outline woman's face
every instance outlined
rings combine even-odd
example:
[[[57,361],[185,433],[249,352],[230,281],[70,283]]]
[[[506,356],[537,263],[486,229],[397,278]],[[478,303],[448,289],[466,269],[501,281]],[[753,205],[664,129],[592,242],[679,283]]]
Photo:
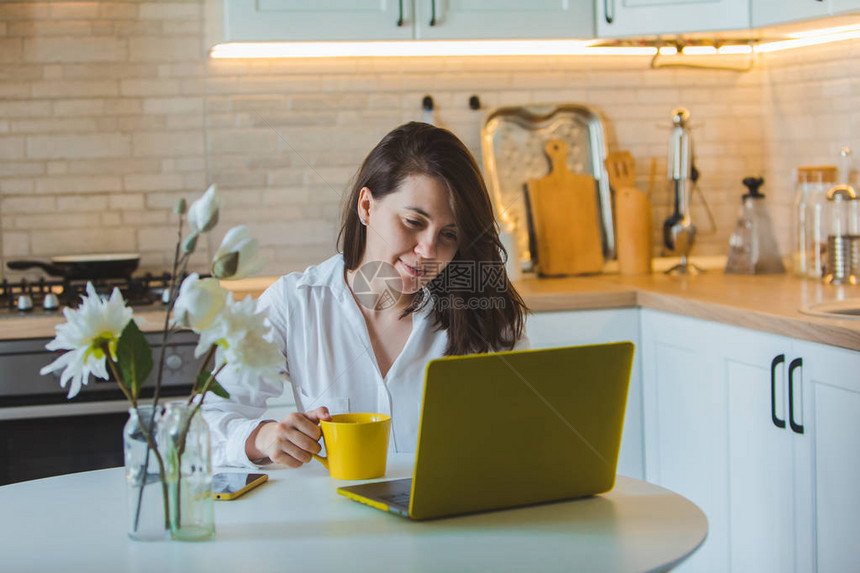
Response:
[[[359,216],[366,222],[366,244],[361,265],[376,260],[390,264],[399,274],[403,286],[402,293],[411,294],[416,292],[440,273],[454,257],[458,248],[459,238],[449,194],[443,182],[435,178],[424,175],[409,175],[397,190],[379,199],[374,199],[367,187],[361,190],[358,205]]]

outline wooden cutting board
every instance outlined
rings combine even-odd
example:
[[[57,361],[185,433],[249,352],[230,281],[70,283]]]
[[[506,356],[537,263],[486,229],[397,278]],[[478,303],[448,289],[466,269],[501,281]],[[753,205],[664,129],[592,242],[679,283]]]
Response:
[[[550,139],[544,147],[551,163],[550,174],[527,182],[527,190],[535,237],[538,274],[546,276],[589,274],[601,272],[604,264],[599,224],[599,215],[596,196],[595,179],[591,176],[571,172],[567,166],[567,144],[560,139]]]
[[[650,201],[646,193],[635,187],[635,163],[631,154],[626,151],[608,153],[605,163],[610,184],[614,192],[614,199],[618,262],[620,275],[648,274],[652,269],[652,211]]]

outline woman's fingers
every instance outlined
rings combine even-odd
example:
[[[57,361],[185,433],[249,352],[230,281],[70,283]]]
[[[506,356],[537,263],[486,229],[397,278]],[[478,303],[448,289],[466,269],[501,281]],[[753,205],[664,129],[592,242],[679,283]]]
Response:
[[[328,408],[321,407],[306,413],[292,413],[276,424],[267,425],[265,433],[259,436],[259,440],[265,440],[260,449],[265,452],[272,461],[282,464],[288,467],[295,468],[312,461],[312,455],[321,452],[319,441],[321,434],[317,421],[330,419]]]
[[[316,423],[320,421],[331,421],[331,416],[327,407],[321,406],[314,410],[307,412],[306,415],[312,422]]]

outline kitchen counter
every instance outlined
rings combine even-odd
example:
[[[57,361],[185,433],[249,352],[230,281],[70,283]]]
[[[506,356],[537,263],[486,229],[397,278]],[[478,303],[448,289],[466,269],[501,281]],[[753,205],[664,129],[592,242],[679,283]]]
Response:
[[[516,287],[532,311],[558,311],[642,307],[710,320],[814,342],[860,351],[860,320],[812,316],[801,312],[799,308],[818,303],[860,297],[860,287],[825,285],[817,281],[797,279],[788,274],[751,276],[727,275],[719,270],[710,270],[698,276],[674,277],[659,273],[626,278],[615,274],[547,279],[525,278],[516,282]],[[61,317],[2,318],[0,339],[47,338],[54,336],[54,326],[62,321]],[[249,294],[256,296],[275,280],[269,276],[224,283],[239,299]],[[145,319],[144,331],[160,331],[164,318],[163,311],[144,311],[135,314]]]

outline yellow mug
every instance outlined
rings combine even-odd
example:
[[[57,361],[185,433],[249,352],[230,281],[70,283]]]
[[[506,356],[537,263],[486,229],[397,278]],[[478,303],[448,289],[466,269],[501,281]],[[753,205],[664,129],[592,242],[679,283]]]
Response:
[[[380,477],[385,474],[391,419],[388,415],[372,413],[351,413],[333,415],[331,421],[321,421],[320,425],[327,453],[326,457],[312,455],[330,471],[331,478],[347,480],[359,480]]]

